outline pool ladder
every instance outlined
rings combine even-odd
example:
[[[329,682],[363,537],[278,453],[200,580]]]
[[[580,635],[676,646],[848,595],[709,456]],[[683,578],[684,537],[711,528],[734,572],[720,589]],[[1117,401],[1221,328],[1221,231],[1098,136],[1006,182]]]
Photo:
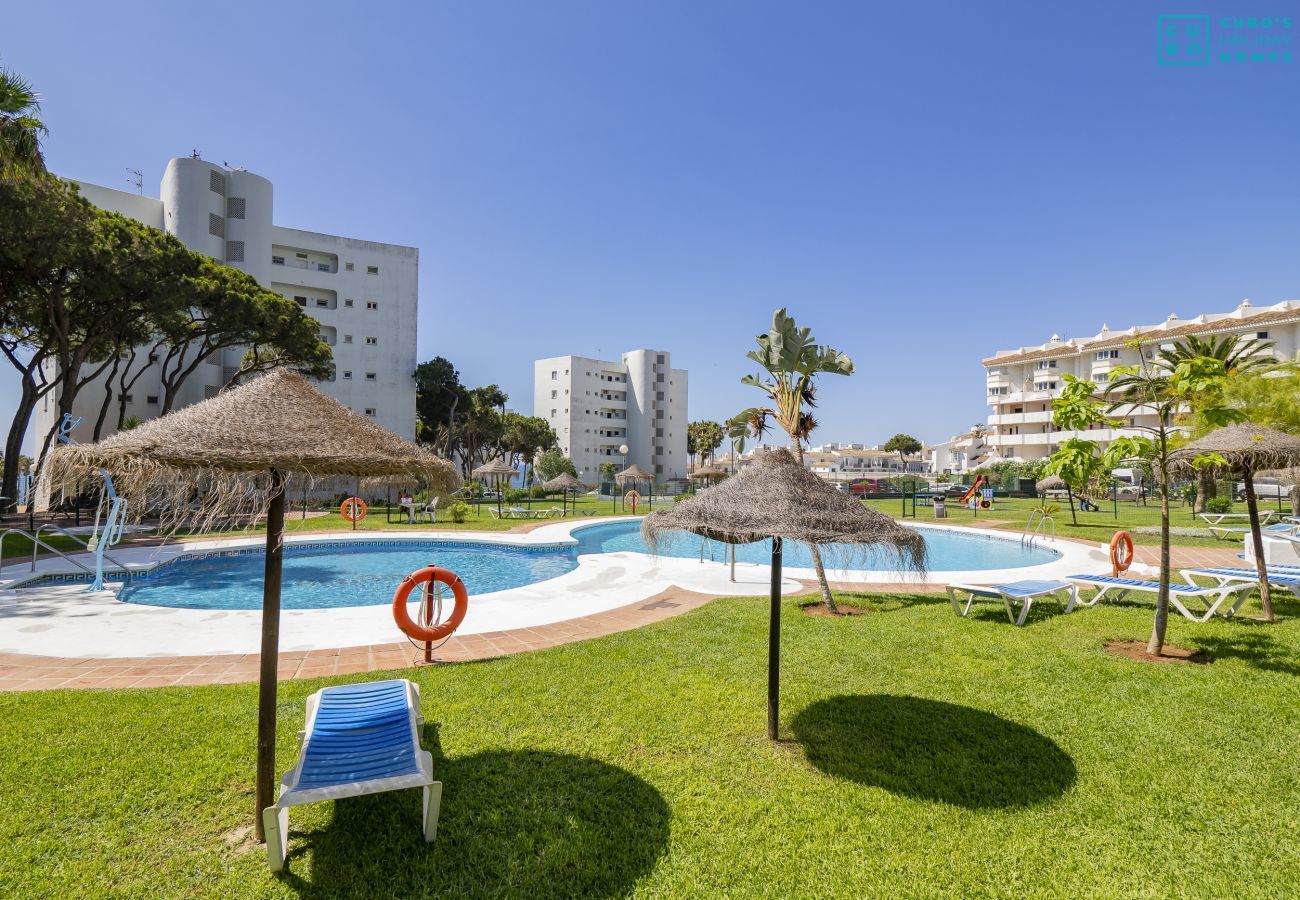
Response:
[[[1045,513],[1040,509],[1032,509],[1021,537],[1021,543],[1031,547],[1039,538],[1047,539],[1050,528],[1050,537],[1051,541],[1056,541],[1055,523],[1053,517]]]
[[[48,523],[38,528],[35,533],[17,528],[9,528],[0,533],[0,572],[4,569],[4,542],[11,534],[17,534],[32,542],[33,547],[30,571],[35,571],[39,547],[43,548],[70,563],[88,574],[94,575],[96,571],[41,539],[43,532],[56,533],[81,544],[89,553],[90,549],[88,541],[58,526]],[[130,576],[129,568],[105,552],[104,557],[120,569],[128,581]]]

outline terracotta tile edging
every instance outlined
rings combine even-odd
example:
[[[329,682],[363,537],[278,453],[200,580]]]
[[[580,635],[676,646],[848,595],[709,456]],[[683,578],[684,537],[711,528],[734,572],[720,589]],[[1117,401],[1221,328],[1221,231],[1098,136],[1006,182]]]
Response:
[[[220,654],[208,656],[107,658],[62,658],[0,652],[0,692],[63,688],[82,689],[250,683],[258,680],[258,654]],[[433,651],[435,662],[467,662],[547,648],[640,627],[696,609],[716,597],[671,587],[653,596],[622,607],[555,623],[451,638]],[[278,659],[278,677],[283,681],[405,668],[425,664],[423,648],[397,642],[389,644],[282,652]]]

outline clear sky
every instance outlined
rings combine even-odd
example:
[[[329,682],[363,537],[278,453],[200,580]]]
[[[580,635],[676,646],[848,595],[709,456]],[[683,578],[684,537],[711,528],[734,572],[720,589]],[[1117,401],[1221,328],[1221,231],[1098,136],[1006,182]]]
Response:
[[[0,62],[29,77],[43,94],[50,168],[64,175],[129,190],[125,169],[140,168],[153,197],[167,159],[198,149],[204,158],[246,167],[274,181],[276,222],[421,248],[419,352],[451,358],[468,384],[500,383],[520,411],[531,412],[532,359],[566,353],[611,357],[638,346],[670,350],[691,376],[690,417],[720,419],[760,399],[739,382],[752,341],[779,305],[857,362],[856,376],[824,379],[816,441],[882,441],[898,430],[939,441],[986,415],[981,359],[996,350],[1163,319],[1300,297],[1300,62],[1158,66],[1157,14],[1175,12],[1219,16],[1296,15],[1286,36],[1300,35],[1300,5],[1231,3],[853,2],[609,2],[108,4],[62,2],[7,5],[0,34]],[[8,426],[16,380],[0,374],[0,419]]]

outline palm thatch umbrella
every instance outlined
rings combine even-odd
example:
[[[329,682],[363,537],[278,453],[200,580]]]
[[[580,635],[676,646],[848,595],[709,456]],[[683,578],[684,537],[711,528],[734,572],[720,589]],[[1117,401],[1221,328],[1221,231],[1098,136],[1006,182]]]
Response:
[[[1060,476],[1052,475],[1036,482],[1036,488],[1040,491],[1066,489],[1068,490],[1068,484]]]
[[[111,473],[117,491],[137,513],[152,508],[163,510],[164,528],[173,531],[181,525],[198,522],[202,528],[228,515],[267,515],[260,665],[255,828],[259,840],[264,840],[261,811],[273,803],[275,727],[285,491],[286,478],[326,476],[426,478],[432,492],[444,494],[458,487],[459,480],[451,464],[412,444],[320,392],[301,375],[278,370],[209,399],[91,445],[62,445],[50,454],[44,475],[53,490],[75,491],[95,482],[100,467]],[[200,489],[204,495],[199,513],[189,513],[189,499]]]
[[[503,490],[501,486],[502,479],[512,479],[518,474],[516,469],[507,463],[501,457],[472,470],[471,475],[477,479],[492,478],[498,494],[498,513],[500,517],[502,510],[502,498]]]
[[[1204,458],[1241,474],[1244,484],[1257,574],[1265,618],[1271,621],[1274,617],[1263,549],[1263,543],[1253,476],[1259,471],[1300,465],[1300,437],[1252,423],[1239,423],[1217,429],[1183,447],[1171,455],[1171,460],[1190,470],[1198,458]]]
[[[698,480],[709,481],[723,479],[729,474],[724,470],[715,466],[707,466],[696,470],[690,473],[688,477],[694,480]]]
[[[653,498],[654,474],[637,464],[633,464],[615,475],[615,480],[621,490],[628,481],[633,482],[634,486],[638,486],[641,481],[647,481],[650,487],[649,494],[652,503]]]
[[[564,508],[567,515],[567,498],[570,492],[585,491],[588,487],[573,475],[566,472],[543,483],[542,488],[547,491],[561,491]]]
[[[761,455],[725,482],[663,510],[650,513],[642,523],[642,534],[652,549],[666,532],[685,531],[730,544],[772,539],[768,672],[768,737],[775,740],[777,734],[781,576],[783,541],[790,540],[807,544],[886,545],[898,552],[900,563],[923,572],[927,555],[922,535],[841,492],[806,469],[789,451],[782,449]]]

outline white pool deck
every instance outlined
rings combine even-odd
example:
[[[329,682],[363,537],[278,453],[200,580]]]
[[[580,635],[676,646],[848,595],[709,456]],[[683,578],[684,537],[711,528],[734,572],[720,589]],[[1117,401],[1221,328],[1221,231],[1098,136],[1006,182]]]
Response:
[[[0,652],[46,656],[106,658],[256,653],[260,643],[261,610],[204,610],[148,606],[119,602],[116,581],[103,592],[86,593],[84,583],[21,586],[22,582],[45,575],[81,572],[76,566],[58,557],[39,560],[33,573],[28,562],[11,562],[0,575]],[[539,626],[603,612],[650,598],[671,586],[711,595],[763,595],[769,591],[769,566],[738,562],[733,583],[726,563],[627,552],[581,555],[577,568],[559,577],[518,588],[474,596],[458,634],[468,635]],[[389,604],[345,608],[282,611],[280,649],[285,651],[364,646],[399,640]],[[836,583],[891,584],[999,583],[1027,579],[1049,579],[1082,572],[1103,572],[1109,568],[1105,549],[1067,540],[1044,542],[1061,556],[1047,564],[999,570],[935,571],[922,576],[889,571],[827,569],[828,578]],[[465,541],[516,546],[571,543],[573,529],[618,519],[563,520],[525,533],[390,530],[359,533],[314,533],[288,536],[285,543],[393,540]],[[148,571],[181,555],[264,545],[261,535],[233,539],[184,541],[158,546],[115,549],[113,555],[132,571]],[[801,581],[816,577],[812,569],[785,568],[783,590],[797,591]],[[1020,541],[1014,533],[940,525],[988,540]],[[89,553],[73,557],[93,568]]]

